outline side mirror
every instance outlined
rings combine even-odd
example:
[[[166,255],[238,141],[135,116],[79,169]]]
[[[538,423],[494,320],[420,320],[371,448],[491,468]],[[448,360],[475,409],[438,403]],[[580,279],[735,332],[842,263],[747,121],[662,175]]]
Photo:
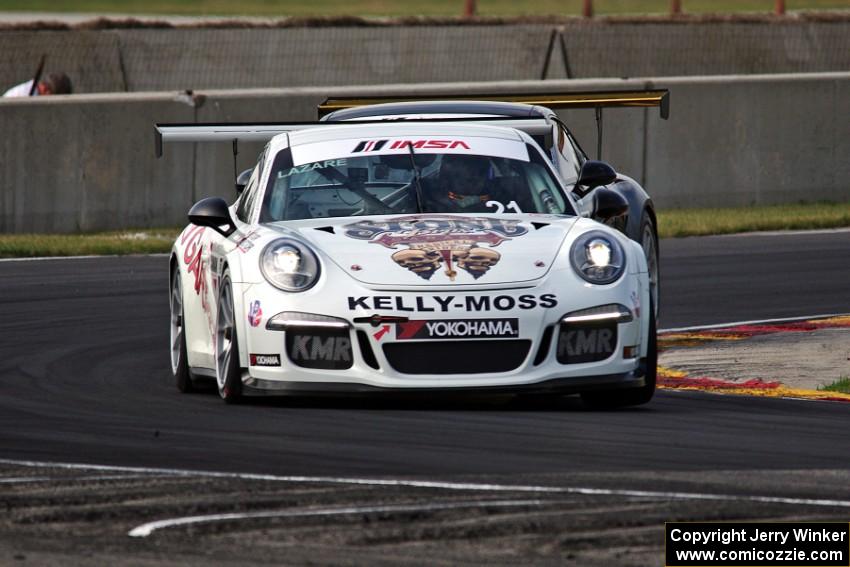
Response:
[[[606,162],[589,160],[582,165],[577,183],[577,187],[582,186],[587,188],[584,194],[597,187],[607,185],[613,183],[617,177],[615,170]]]
[[[223,199],[216,197],[212,197],[203,199],[192,206],[188,214],[189,221],[195,225],[209,227],[226,237],[232,234],[236,229],[235,224],[233,223],[227,203]]]
[[[594,208],[593,217],[607,220],[624,215],[628,212],[629,206],[625,197],[618,192],[607,188],[601,188],[593,194],[594,202]]]
[[[237,195],[241,195],[248,183],[253,172],[253,168],[244,171],[237,176],[235,184],[235,187]]]

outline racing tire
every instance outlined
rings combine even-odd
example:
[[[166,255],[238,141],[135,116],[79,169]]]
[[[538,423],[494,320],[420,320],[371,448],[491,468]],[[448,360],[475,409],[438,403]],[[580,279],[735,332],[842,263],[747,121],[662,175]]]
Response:
[[[650,283],[650,298],[654,307],[654,314],[657,319],[660,303],[660,272],[659,251],[657,230],[648,210],[644,210],[642,215],[640,227],[640,238],[639,243],[644,252],[647,263],[648,272]]]
[[[582,401],[586,406],[596,409],[611,409],[646,404],[653,398],[656,389],[658,356],[657,351],[657,337],[655,312],[651,309],[650,318],[647,356],[640,361],[644,369],[645,381],[642,387],[619,390],[586,392],[581,394]]]
[[[177,389],[184,394],[194,391],[194,386],[188,364],[184,321],[183,302],[181,279],[179,268],[175,268],[171,276],[170,297],[170,347],[171,368]]]
[[[242,397],[242,386],[238,344],[233,304],[233,294],[229,271],[225,270],[220,283],[216,320],[215,345],[216,379],[219,395],[227,404],[238,403]]]

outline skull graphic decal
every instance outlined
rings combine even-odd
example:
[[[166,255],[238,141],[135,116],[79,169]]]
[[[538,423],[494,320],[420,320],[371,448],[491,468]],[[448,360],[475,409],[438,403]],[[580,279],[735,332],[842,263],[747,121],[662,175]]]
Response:
[[[410,249],[399,250],[392,255],[392,259],[398,264],[425,279],[430,279],[435,272],[439,269],[443,261],[442,257],[438,251],[411,247]]]
[[[477,247],[473,247],[465,251],[458,251],[454,257],[458,267],[466,271],[477,279],[486,273],[489,269],[497,264],[501,256],[499,252],[490,249]]]
[[[423,279],[429,280],[441,269],[452,282],[457,278],[457,269],[463,270],[477,280],[498,264],[502,254],[492,249],[507,240],[526,234],[528,230],[517,221],[481,218],[434,215],[417,215],[397,218],[382,222],[366,220],[345,226],[345,235],[352,238],[369,241],[396,250],[391,257],[401,267],[409,270]],[[401,244],[408,248],[397,249]]]

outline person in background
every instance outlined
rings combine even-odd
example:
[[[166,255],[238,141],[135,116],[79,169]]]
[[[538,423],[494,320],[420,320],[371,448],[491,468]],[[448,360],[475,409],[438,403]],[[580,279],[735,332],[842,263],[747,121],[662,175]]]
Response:
[[[7,90],[2,97],[29,97],[32,90],[32,96],[39,96],[65,94],[72,94],[72,85],[69,77],[63,72],[49,73],[46,78],[37,82],[35,90],[33,90],[33,80],[26,81]]]

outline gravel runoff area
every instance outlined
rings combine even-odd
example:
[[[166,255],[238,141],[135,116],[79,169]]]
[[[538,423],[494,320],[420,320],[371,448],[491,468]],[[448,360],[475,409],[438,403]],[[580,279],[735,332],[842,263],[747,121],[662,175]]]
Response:
[[[835,500],[850,483],[849,471],[754,471],[594,473],[511,478],[510,485],[525,484],[526,490],[496,489],[489,485],[419,487],[333,482],[306,482],[293,479],[215,477],[135,470],[97,470],[20,466],[0,463],[0,564],[53,566],[124,565],[453,565],[470,564],[601,565],[644,566],[662,563],[664,521],[677,520],[846,520],[848,502]],[[768,495],[779,494],[789,485],[811,500],[786,501]],[[467,483],[493,483],[493,478],[465,478]]]

